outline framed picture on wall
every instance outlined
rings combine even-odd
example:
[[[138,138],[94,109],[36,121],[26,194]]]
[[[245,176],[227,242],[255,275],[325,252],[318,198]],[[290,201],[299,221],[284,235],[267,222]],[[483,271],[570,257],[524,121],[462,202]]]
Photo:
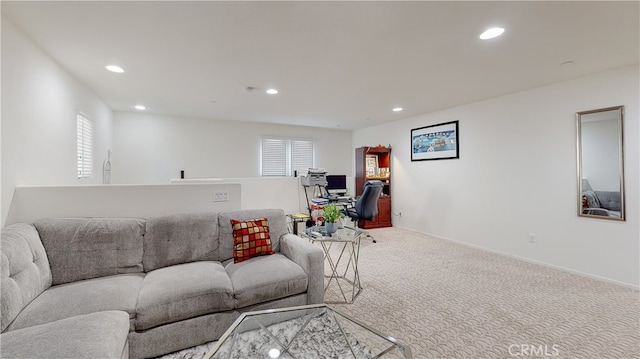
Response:
[[[411,130],[411,161],[449,159],[455,159],[459,158],[459,149],[458,120],[444,123],[417,128]]]

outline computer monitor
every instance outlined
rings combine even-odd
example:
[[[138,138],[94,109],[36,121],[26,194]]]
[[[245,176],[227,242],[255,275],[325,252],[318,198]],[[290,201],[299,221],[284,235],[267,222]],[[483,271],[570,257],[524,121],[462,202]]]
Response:
[[[347,194],[346,175],[326,175],[327,184],[326,188],[329,194],[342,195]]]

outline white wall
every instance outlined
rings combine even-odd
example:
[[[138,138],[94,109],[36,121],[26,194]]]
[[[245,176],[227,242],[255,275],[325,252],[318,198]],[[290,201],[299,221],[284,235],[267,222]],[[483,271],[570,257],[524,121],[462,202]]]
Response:
[[[112,184],[166,183],[180,176],[180,170],[184,170],[186,179],[195,178],[220,177],[228,181],[241,183],[243,208],[281,208],[288,212],[301,211],[299,177],[260,178],[260,151],[261,137],[270,135],[310,139],[315,143],[315,165],[331,173],[353,176],[353,157],[351,131],[325,129],[297,126],[161,116],[140,113],[116,112],[114,116],[114,139],[112,159]]]
[[[214,211],[232,211],[240,209],[241,197],[240,183],[217,183],[215,184],[177,184],[155,185],[95,185],[73,186],[33,186],[17,187],[6,224],[22,222],[30,223],[38,219],[56,217],[129,217],[148,218],[154,216],[183,212]],[[220,202],[214,201],[216,192],[226,193],[228,200]]]
[[[633,66],[561,83],[360,130],[354,131],[353,147],[388,142],[393,146],[393,211],[403,215],[394,217],[394,225],[586,274],[634,286],[640,286],[639,159],[639,66]],[[626,222],[577,217],[576,144],[575,112],[624,104],[626,211]],[[410,161],[410,129],[415,128],[459,119],[460,159],[414,162]],[[529,243],[529,233],[535,234],[536,243]]]
[[[112,139],[112,111],[99,99],[65,71],[47,55],[38,48],[6,18],[2,17],[1,59],[2,63],[2,100],[1,161],[2,165],[1,184],[1,222],[5,222],[16,185],[70,185],[102,183],[101,164],[105,158]],[[93,179],[78,180],[76,164],[76,115],[79,111],[94,120],[94,135],[95,157],[94,170],[96,174]]]
[[[236,178],[224,179],[225,182],[239,183],[242,187],[242,209],[249,209],[274,208],[281,208],[287,213],[294,213],[298,212],[307,213],[308,209],[307,204],[307,196],[309,199],[313,198],[314,188],[310,187],[306,189],[308,195],[305,197],[305,190],[300,183],[300,178],[290,177],[276,177],[272,178]],[[354,178],[351,176],[347,176],[347,185],[349,193],[354,193]]]
[[[108,107],[56,63],[8,20],[2,17],[2,80],[1,175],[1,227],[5,224],[16,186],[71,186],[102,183],[101,165],[109,149],[113,149],[112,164],[112,184],[167,184],[171,178],[178,178],[180,170],[185,170],[187,178],[220,176],[245,179],[250,193],[246,205],[252,207],[264,203],[271,207],[295,209],[299,196],[299,188],[284,189],[282,183],[296,179],[283,178],[279,181],[259,178],[259,147],[261,135],[274,135],[312,139],[316,144],[316,166],[326,168],[330,173],[353,175],[353,160],[350,131],[321,129],[307,127],[156,116],[136,113],[113,113]],[[95,121],[95,178],[82,180],[76,179],[76,115],[79,111]]]
[[[112,157],[112,183],[167,183],[172,178],[179,177],[180,170],[185,170],[185,178],[213,177],[234,178],[247,178],[260,176],[260,141],[262,136],[269,135],[312,139],[316,145],[316,167],[321,167],[332,173],[349,175],[353,171],[351,149],[351,131],[333,130],[308,127],[205,119],[184,118],[125,112],[115,112],[114,117],[114,145]]]

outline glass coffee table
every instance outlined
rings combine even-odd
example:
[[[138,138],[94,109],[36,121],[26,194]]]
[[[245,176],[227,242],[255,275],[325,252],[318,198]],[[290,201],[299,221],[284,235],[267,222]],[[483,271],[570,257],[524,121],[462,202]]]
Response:
[[[362,322],[341,313],[324,304],[295,307],[243,313],[225,333],[211,350],[204,358],[209,359],[281,358],[390,358],[412,358],[411,349],[399,341],[380,333]]]

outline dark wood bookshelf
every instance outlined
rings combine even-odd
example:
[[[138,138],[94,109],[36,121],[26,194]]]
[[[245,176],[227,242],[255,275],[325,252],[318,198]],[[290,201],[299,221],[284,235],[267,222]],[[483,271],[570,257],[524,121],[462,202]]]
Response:
[[[355,163],[356,167],[355,176],[355,192],[356,196],[362,195],[364,184],[369,180],[380,180],[383,184],[383,190],[378,202],[378,214],[373,221],[360,221],[359,227],[366,229],[388,227],[392,227],[391,189],[391,148],[379,146],[371,147],[366,146],[355,149]],[[367,169],[367,158],[376,163],[377,167],[372,171]],[[379,169],[387,169],[385,172]]]

